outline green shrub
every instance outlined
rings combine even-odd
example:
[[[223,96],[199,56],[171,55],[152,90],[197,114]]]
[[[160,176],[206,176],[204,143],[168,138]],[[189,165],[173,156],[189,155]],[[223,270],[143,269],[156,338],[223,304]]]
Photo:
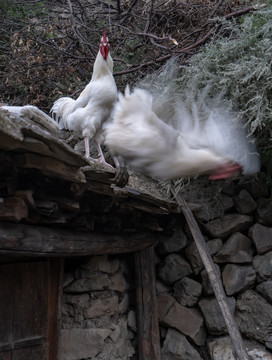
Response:
[[[203,88],[209,87],[209,95],[214,96],[220,92],[224,93],[225,97],[238,109],[239,116],[252,134],[256,137],[265,165],[270,168],[271,160],[272,108],[272,7],[271,3],[261,10],[241,18],[239,23],[224,24],[228,33],[228,37],[223,37],[204,47],[202,51],[190,58],[190,63],[184,67],[180,79],[189,96],[195,96],[198,91]]]

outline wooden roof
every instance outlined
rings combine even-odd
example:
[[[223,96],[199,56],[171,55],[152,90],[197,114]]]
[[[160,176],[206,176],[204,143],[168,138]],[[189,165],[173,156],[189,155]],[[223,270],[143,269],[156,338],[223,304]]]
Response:
[[[114,170],[99,163],[88,160],[60,139],[60,134],[57,124],[48,116],[35,107],[26,106],[21,108],[17,107],[0,108],[0,252],[6,252],[6,245],[10,238],[14,238],[14,249],[19,253],[29,253],[33,250],[40,255],[47,251],[58,254],[58,249],[50,247],[53,243],[45,239],[54,239],[54,244],[60,247],[59,254],[66,255],[85,255],[89,253],[112,253],[130,251],[134,251],[139,247],[145,248],[153,239],[147,241],[144,233],[162,230],[159,223],[156,219],[158,215],[166,215],[180,212],[175,202],[171,201],[154,180],[138,174],[130,174],[128,184],[122,188],[113,183]],[[131,241],[131,249],[120,243],[120,233],[126,232],[125,238]],[[100,239],[99,245],[95,242],[91,246],[90,239],[90,233],[96,240]],[[109,244],[115,243],[118,248],[105,251]],[[67,250],[67,243],[64,239],[70,239],[72,245]],[[6,223],[10,221],[18,224],[10,228]],[[27,241],[19,245],[23,233]],[[107,233],[115,234],[115,241],[113,236],[98,235]],[[102,244],[102,237],[106,243]],[[33,225],[36,229],[33,234]]]
[[[11,154],[15,165],[20,168],[31,169],[36,169],[45,175],[49,176],[56,179],[63,179],[81,185],[94,192],[112,196],[126,197],[138,200],[142,202],[142,207],[135,203],[135,207],[139,207],[144,211],[149,211],[148,206],[155,206],[157,210],[150,208],[157,213],[168,213],[178,211],[175,202],[170,201],[165,192],[159,188],[156,181],[141,175],[130,173],[128,184],[123,188],[119,188],[112,183],[111,179],[114,175],[114,170],[107,167],[100,163],[87,159],[73,149],[59,138],[59,130],[57,125],[51,118],[42,116],[46,113],[40,112],[35,108],[22,107],[21,116],[17,112],[7,111],[3,106],[0,110],[0,149],[7,151]]]

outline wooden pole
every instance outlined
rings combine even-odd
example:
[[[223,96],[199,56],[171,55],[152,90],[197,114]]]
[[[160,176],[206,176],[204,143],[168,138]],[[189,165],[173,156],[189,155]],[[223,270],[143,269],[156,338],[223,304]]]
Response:
[[[155,280],[156,279],[155,272],[154,247],[152,246],[135,253],[135,274],[136,280],[137,322],[138,344],[139,360],[161,360],[160,349],[160,341],[159,326],[157,304]]]
[[[172,193],[175,197],[185,217],[199,252],[213,288],[216,297],[227,327],[229,334],[231,338],[234,350],[239,360],[250,360],[245,347],[238,327],[231,312],[227,302],[227,298],[222,284],[220,279],[216,271],[214,262],[213,261],[209,250],[196,221],[193,214],[183,197],[178,194],[175,194],[175,189],[172,184],[171,189]]]

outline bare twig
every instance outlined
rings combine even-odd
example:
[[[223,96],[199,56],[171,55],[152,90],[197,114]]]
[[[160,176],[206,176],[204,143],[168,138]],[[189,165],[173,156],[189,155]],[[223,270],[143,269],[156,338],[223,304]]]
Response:
[[[248,7],[244,9],[239,10],[228,14],[225,16],[225,20],[226,18],[227,20],[232,18],[233,17],[240,16],[248,13],[252,11],[257,11],[258,9],[259,8],[255,6],[252,6]]]
[[[204,44],[219,28],[219,26],[215,26],[209,30],[207,34],[197,41],[196,42],[185,47],[180,49],[178,49],[174,52],[168,54],[147,62],[143,63],[122,71],[117,72],[113,75],[118,76],[135,72],[141,70],[142,68],[150,66],[156,63],[160,63],[165,61],[169,59],[174,55],[178,53],[186,53],[191,50],[195,48]],[[256,11],[256,7],[252,6],[229,14],[225,16],[225,19],[230,19],[233,17],[240,16],[252,11]],[[155,37],[151,34],[145,33],[136,33],[139,35],[144,35],[152,37]],[[195,33],[199,31],[199,30],[196,31],[192,33]],[[169,40],[172,37],[168,37]],[[158,46],[162,48],[164,47],[160,46]],[[209,23],[205,24],[206,25]]]
[[[215,8],[210,15],[210,18],[214,16],[214,15],[225,0],[220,0],[216,6]]]
[[[177,55],[177,53],[185,53],[194,48],[201,45],[207,41],[211,36],[215,30],[215,28],[212,28],[203,38],[191,45],[183,48],[179,50],[174,53],[172,53],[162,56],[158,58],[138,65],[129,69],[124,70],[119,72],[117,72],[113,75],[118,76],[134,72],[140,70],[145,67],[147,67],[156,63],[159,63],[164,62],[169,59],[174,55]]]
[[[130,6],[127,11],[120,15],[122,15],[122,18],[120,22],[121,24],[125,21],[127,17],[131,12],[134,6],[136,6],[136,5],[138,1],[139,0],[133,0]]]

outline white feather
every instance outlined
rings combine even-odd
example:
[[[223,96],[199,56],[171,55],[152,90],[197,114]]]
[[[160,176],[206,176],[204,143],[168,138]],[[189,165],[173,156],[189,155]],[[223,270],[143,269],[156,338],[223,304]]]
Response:
[[[152,107],[153,103],[152,95],[148,91],[136,88],[131,95],[127,88],[125,96],[119,94],[119,100],[115,106],[113,114],[113,120],[106,130],[106,143],[109,147],[112,154],[122,156],[126,162],[138,171],[160,179],[171,179],[208,173],[213,173],[216,169],[229,164],[239,163],[244,167],[245,171],[251,173],[259,170],[258,156],[250,156],[250,160],[243,161],[243,157],[249,155],[248,139],[241,131],[236,131],[238,127],[233,127],[230,117],[231,113],[212,105],[210,109],[205,103],[202,107],[198,102],[194,102],[189,110],[181,101],[175,104],[175,112],[172,119],[168,119],[171,125],[163,121],[157,116]],[[173,129],[174,122],[179,129]],[[167,107],[167,101],[163,105]]]

